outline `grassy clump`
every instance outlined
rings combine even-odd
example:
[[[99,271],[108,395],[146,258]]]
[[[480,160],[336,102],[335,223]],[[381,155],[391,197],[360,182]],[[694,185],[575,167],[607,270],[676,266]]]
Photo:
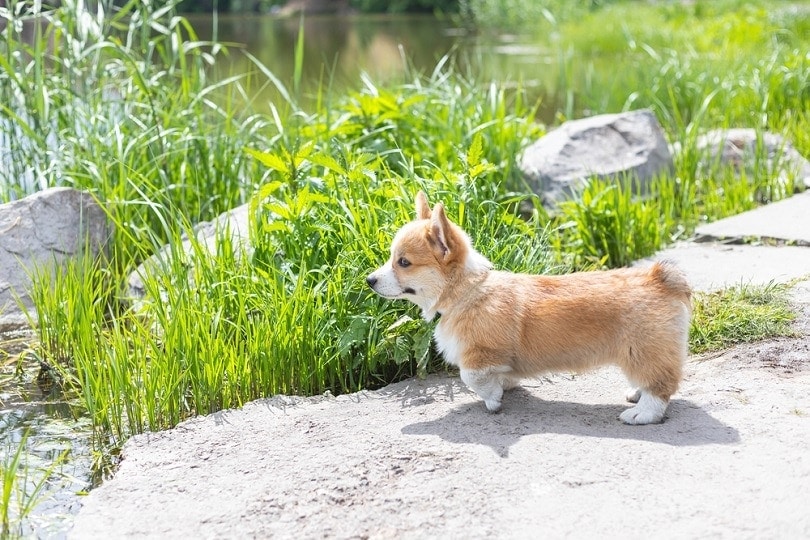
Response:
[[[723,349],[741,343],[761,340],[773,337],[793,335],[792,325],[795,315],[789,304],[788,295],[789,287],[785,285],[772,284],[762,287],[741,285],[717,292],[696,294],[693,303],[694,309],[690,334],[690,351],[696,354]]]
[[[806,147],[808,87],[810,68],[806,54],[810,12],[795,2],[748,2],[732,0],[723,2],[668,3],[655,7],[640,5],[636,2],[610,2],[580,18],[563,22],[553,29],[561,56],[552,80],[560,81],[554,95],[565,96],[566,89],[576,89],[570,110],[613,111],[625,108],[652,107],[673,136],[682,136],[690,124],[706,127],[746,126],[788,133],[806,156],[810,148]]]
[[[0,144],[8,148],[0,167],[0,202],[17,198],[54,185],[66,185],[89,191],[103,202],[128,247],[118,253],[120,265],[127,265],[167,239],[178,215],[192,222],[209,219],[239,204],[256,188],[251,179],[260,176],[255,163],[241,150],[264,124],[254,116],[237,117],[226,101],[215,103],[210,97],[224,85],[208,79],[208,71],[222,47],[200,41],[186,20],[173,15],[173,2],[158,6],[133,0],[113,9],[111,2],[100,2],[92,12],[80,0],[66,0],[53,10],[34,2],[12,1],[0,14]]]
[[[654,179],[643,193],[631,178],[615,181],[594,178],[573,198],[560,203],[558,213],[548,216],[551,232],[550,240],[558,253],[564,254],[574,267],[621,267],[653,254],[663,246],[689,236],[700,223],[728,217],[789,196],[800,190],[792,176],[783,177],[778,165],[768,165],[765,155],[753,156],[759,170],[749,173],[716,163],[711,165],[712,157],[706,154],[699,156],[693,151],[676,156],[676,178],[665,176]],[[701,169],[698,162],[711,164]]]

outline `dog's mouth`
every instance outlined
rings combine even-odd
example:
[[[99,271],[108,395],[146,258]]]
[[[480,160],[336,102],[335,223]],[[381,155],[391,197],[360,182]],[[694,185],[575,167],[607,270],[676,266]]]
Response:
[[[380,292],[375,289],[374,290],[377,294],[385,298],[394,299],[402,298],[405,295],[415,295],[416,293],[414,289],[409,287],[404,289],[400,292],[395,294],[391,293]]]
[[[372,274],[367,277],[366,280],[367,284],[378,294],[386,298],[398,298],[404,295],[415,295],[416,291],[410,287],[403,288],[400,292],[394,293],[384,290],[380,290],[380,283],[377,277]],[[386,289],[386,286],[381,288]]]

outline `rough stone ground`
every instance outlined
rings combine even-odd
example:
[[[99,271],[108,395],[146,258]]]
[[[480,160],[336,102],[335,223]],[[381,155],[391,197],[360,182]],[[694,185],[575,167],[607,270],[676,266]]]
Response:
[[[338,397],[300,398],[278,397],[189,421],[170,431],[133,437],[124,448],[124,459],[116,476],[89,495],[70,535],[75,538],[143,537],[148,538],[552,538],[810,538],[810,280],[792,289],[799,314],[796,336],[740,346],[712,356],[690,358],[681,390],[674,398],[663,425],[625,426],[616,418],[624,408],[625,381],[615,369],[536,380],[506,394],[502,413],[491,415],[454,375],[402,382],[380,390]],[[661,255],[679,261],[698,288],[745,282],[785,281],[810,274],[810,248],[712,245],[683,245]]]

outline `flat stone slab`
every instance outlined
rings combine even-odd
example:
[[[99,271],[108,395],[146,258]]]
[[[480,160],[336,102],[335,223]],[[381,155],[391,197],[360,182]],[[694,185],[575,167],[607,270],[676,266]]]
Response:
[[[784,200],[766,205],[753,210],[698,227],[695,232],[700,240],[710,239],[741,241],[751,239],[776,240],[810,247],[810,190]]]
[[[399,383],[380,390],[331,398],[277,398],[249,403],[244,407],[190,420],[169,431],[133,437],[124,447],[124,459],[114,478],[89,494],[69,536],[73,538],[466,538],[640,538],[661,536],[664,523],[667,537],[808,538],[810,530],[806,498],[810,477],[807,443],[810,438],[810,369],[803,368],[799,356],[808,354],[807,343],[786,340],[733,349],[721,357],[688,363],[684,385],[671,403],[666,421],[660,425],[626,426],[616,418],[628,406],[623,400],[624,378],[614,369],[535,381],[505,394],[502,413],[490,414],[456,377],[437,376]]]
[[[685,273],[693,289],[701,291],[713,291],[741,284],[764,285],[772,282],[784,283],[810,276],[810,247],[706,243],[704,244],[682,243],[656,253],[653,257],[638,264],[646,264],[651,260],[667,259],[676,262]]]

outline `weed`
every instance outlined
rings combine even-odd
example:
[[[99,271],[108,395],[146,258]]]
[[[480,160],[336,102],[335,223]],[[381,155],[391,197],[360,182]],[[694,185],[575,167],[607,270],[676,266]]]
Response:
[[[692,353],[698,354],[709,351],[722,349],[740,343],[760,340],[772,337],[793,335],[791,323],[796,317],[789,304],[786,285],[771,284],[763,287],[741,285],[717,292],[696,294],[693,303],[694,309],[690,334],[690,348]]]

